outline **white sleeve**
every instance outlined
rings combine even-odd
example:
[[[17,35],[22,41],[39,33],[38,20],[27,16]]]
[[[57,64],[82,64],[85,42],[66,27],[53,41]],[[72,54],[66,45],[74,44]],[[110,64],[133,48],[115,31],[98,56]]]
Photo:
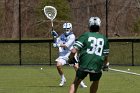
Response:
[[[56,43],[60,43],[61,40],[59,36],[56,40]]]
[[[68,47],[67,48],[71,49],[69,48],[72,47],[75,42],[75,36],[76,35],[72,34],[68,37],[68,41],[64,44]]]

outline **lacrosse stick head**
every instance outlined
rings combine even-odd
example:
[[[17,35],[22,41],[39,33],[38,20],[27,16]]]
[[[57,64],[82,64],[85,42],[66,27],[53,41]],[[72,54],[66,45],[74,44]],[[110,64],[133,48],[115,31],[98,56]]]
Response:
[[[57,12],[57,11],[55,7],[51,6],[45,6],[44,9],[44,13],[48,19],[52,20],[50,21],[54,20],[55,16],[56,18]]]

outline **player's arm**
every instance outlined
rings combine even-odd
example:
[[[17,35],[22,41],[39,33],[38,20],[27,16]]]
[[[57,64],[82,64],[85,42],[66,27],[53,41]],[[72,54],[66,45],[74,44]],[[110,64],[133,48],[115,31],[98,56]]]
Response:
[[[106,66],[108,63],[108,56],[105,56],[104,63]]]
[[[104,51],[103,49],[104,60],[103,71],[108,71],[109,65],[108,59],[109,51],[109,43],[107,38],[103,39],[105,40]]]
[[[76,59],[74,57],[77,52],[78,54],[78,51],[81,51],[79,50],[83,48],[84,37],[85,39],[84,35],[81,35],[78,39],[78,41],[77,39],[73,46],[73,49],[71,49],[71,55],[69,57],[70,60],[67,62],[71,62]]]
[[[64,44],[58,43],[56,43],[57,47],[61,47],[66,48],[68,47]]]
[[[60,36],[56,38],[54,44],[53,42],[53,47],[60,47],[60,43],[61,39],[60,41]]]
[[[55,31],[51,31],[51,35],[52,35],[54,40],[53,45],[55,47],[67,47],[65,45],[60,43],[61,41],[60,37],[61,38],[62,37],[57,35],[59,34]]]
[[[59,47],[67,48],[68,47],[64,44],[60,44]]]
[[[77,52],[77,49],[75,48],[74,47],[71,51],[71,53],[69,57],[68,63],[70,64],[77,63],[77,58],[76,60],[75,56]]]
[[[64,43],[66,44],[60,44],[60,47],[69,48],[70,48],[75,41],[75,35],[70,35],[70,37],[67,42]]]
[[[57,38],[58,37],[58,33],[57,32],[53,30],[52,32],[51,30],[51,36],[52,34],[53,38]]]
[[[108,57],[109,56],[105,56],[103,68],[103,71],[108,71],[109,66]]]

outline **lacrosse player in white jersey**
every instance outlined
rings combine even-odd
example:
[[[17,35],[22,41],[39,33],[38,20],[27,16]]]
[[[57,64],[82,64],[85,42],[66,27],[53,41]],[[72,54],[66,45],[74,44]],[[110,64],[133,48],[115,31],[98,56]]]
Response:
[[[73,48],[73,44],[75,43],[75,36],[72,31],[72,24],[70,23],[64,23],[63,25],[64,33],[59,36],[53,44],[54,47],[58,47],[59,49],[59,56],[55,61],[57,62],[56,66],[59,74],[61,77],[61,81],[59,85],[59,86],[63,86],[65,84],[66,80],[66,79],[63,72],[62,67],[62,66],[66,64],[69,58],[69,56],[71,52],[70,50]],[[73,66],[75,69],[76,71],[78,68],[78,64],[75,63]],[[86,87],[87,87],[83,82],[82,80],[81,85],[81,87],[85,88]]]

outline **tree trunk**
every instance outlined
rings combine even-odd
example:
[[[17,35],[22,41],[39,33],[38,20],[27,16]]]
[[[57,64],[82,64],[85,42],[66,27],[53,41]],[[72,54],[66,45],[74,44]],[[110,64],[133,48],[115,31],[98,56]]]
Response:
[[[13,29],[12,38],[16,38],[20,35],[18,34],[19,32],[19,0],[14,0],[14,5],[13,18],[14,16],[13,20],[14,18],[13,23]]]

